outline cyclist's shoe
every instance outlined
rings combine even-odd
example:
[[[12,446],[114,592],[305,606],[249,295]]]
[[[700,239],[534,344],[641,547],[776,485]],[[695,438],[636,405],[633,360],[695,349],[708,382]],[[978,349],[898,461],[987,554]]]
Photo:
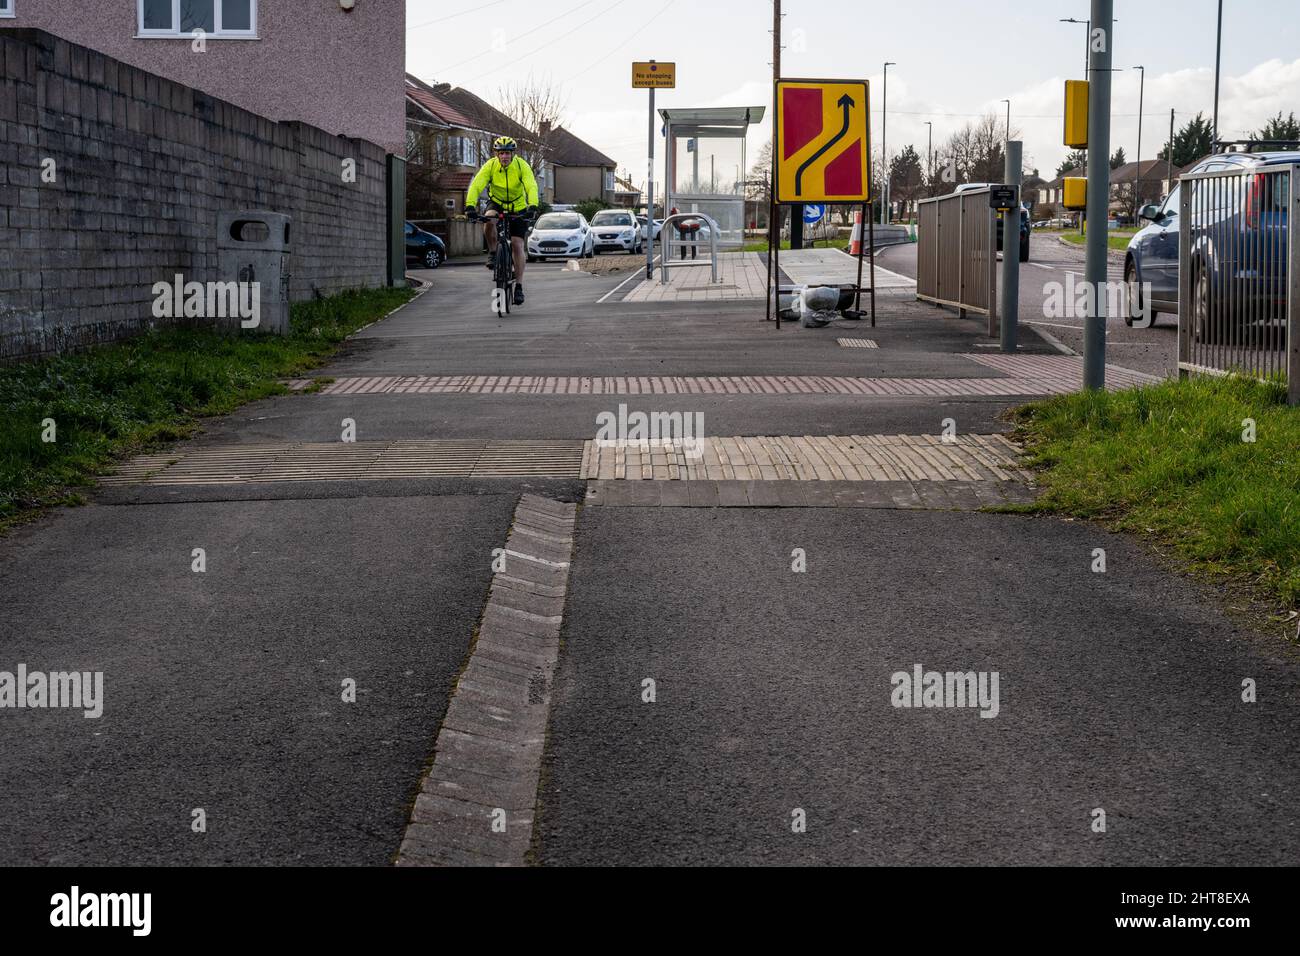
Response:
[[[495,257],[490,257],[488,261],[485,263],[485,267],[490,270],[494,268],[495,264]]]
[[[514,304],[518,306],[524,304],[525,300],[524,290],[521,284],[516,284],[514,295]]]

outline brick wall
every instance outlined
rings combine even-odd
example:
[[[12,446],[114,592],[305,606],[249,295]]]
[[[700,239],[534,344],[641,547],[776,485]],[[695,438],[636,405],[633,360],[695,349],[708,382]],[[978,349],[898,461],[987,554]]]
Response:
[[[38,30],[0,30],[0,359],[49,353],[120,338],[160,322],[152,316],[152,284],[182,274],[187,281],[219,280],[215,232],[219,209],[261,208],[293,216],[291,296],[296,300],[353,287],[383,285],[386,280],[386,151],[369,142],[335,136],[301,123],[277,123]],[[343,182],[344,159],[355,159],[356,182]]]

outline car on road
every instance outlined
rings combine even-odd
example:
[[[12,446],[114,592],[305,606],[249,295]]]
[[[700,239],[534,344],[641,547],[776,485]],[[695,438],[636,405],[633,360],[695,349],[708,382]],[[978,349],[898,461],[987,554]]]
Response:
[[[446,246],[441,238],[416,226],[412,222],[406,221],[404,229],[405,234],[406,260],[408,265],[417,263],[424,268],[436,269],[447,259]]]
[[[643,250],[642,230],[638,228],[636,217],[628,210],[607,209],[597,212],[591,220],[591,228],[594,234],[594,251],[598,253],[608,250],[621,251],[635,255],[641,254]]]
[[[647,241],[650,237],[650,233],[647,225],[648,221],[646,217],[638,215],[637,220],[641,228],[642,239]],[[664,223],[664,219],[655,219],[653,229],[653,237],[655,241],[659,240],[662,229]]]
[[[1224,153],[1205,158],[1185,174],[1224,172],[1223,180],[1180,181],[1162,203],[1144,206],[1138,216],[1148,224],[1134,235],[1126,248],[1124,274],[1128,305],[1125,318],[1129,326],[1148,309],[1153,320],[1161,313],[1178,314],[1180,266],[1181,199],[1185,189],[1192,189],[1191,262],[1192,332],[1198,341],[1213,342],[1224,330],[1241,326],[1255,318],[1271,319],[1285,306],[1287,291],[1287,239],[1290,175],[1268,169],[1300,163],[1300,150],[1251,153]]]
[[[567,258],[591,258],[594,254],[594,235],[588,221],[578,212],[556,212],[542,214],[536,221],[528,235],[526,246],[528,262],[554,257]]]
[[[1019,262],[1028,262],[1030,258],[1030,239],[1031,227],[1029,210],[1021,203],[1019,222]],[[955,193],[988,188],[991,185],[1002,185],[985,183],[969,183],[956,186]],[[1003,251],[1003,214],[999,212],[997,219],[997,251]]]

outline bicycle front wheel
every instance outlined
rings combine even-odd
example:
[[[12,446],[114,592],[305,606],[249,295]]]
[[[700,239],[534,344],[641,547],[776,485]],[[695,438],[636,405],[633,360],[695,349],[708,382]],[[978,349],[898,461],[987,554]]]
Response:
[[[499,246],[494,270],[496,293],[495,311],[502,317],[510,313],[513,292],[514,274],[512,257],[509,248],[505,246]]]

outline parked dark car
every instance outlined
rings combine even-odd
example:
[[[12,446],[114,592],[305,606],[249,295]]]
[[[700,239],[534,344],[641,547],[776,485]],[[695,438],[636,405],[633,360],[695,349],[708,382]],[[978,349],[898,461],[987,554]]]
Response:
[[[406,260],[408,264],[417,263],[428,269],[436,269],[447,259],[446,246],[441,238],[416,226],[408,221],[405,226]]]
[[[1300,162],[1300,150],[1252,153],[1225,153],[1205,158],[1188,172],[1238,172],[1218,186],[1215,180],[1180,182],[1162,203],[1144,206],[1138,215],[1149,223],[1127,244],[1124,272],[1128,301],[1126,321],[1129,325],[1149,307],[1152,318],[1163,312],[1178,314],[1180,258],[1180,205],[1183,189],[1194,189],[1192,202],[1196,217],[1192,229],[1191,270],[1193,332],[1199,341],[1210,341],[1221,329],[1212,328],[1212,313],[1238,324],[1255,317],[1271,318],[1285,304],[1287,283],[1287,238],[1289,175],[1266,173],[1267,168]],[[1143,296],[1149,288],[1149,303]]]

